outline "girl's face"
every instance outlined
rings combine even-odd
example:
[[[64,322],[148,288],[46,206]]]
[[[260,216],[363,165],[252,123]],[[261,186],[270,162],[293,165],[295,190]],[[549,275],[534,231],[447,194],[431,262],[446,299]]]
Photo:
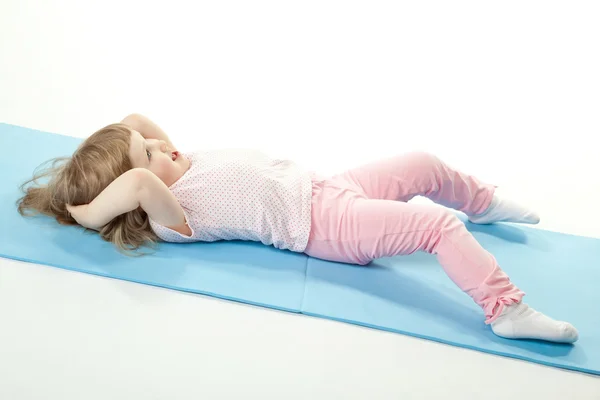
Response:
[[[162,180],[168,186],[174,184],[178,179],[182,177],[189,168],[190,162],[176,151],[168,148],[165,142],[154,139],[146,139],[138,132],[132,129],[129,155],[134,168],[144,168],[149,170]]]

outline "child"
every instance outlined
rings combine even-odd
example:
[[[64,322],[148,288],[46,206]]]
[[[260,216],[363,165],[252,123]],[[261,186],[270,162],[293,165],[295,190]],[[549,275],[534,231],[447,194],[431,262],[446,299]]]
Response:
[[[523,293],[499,267],[494,257],[482,247],[450,209],[461,210],[474,223],[486,224],[502,221],[536,224],[539,220],[537,215],[512,201],[499,197],[494,187],[466,174],[453,169],[433,155],[415,152],[383,160],[328,178],[304,171],[291,161],[271,159],[256,151],[232,150],[180,152],[157,125],[144,116],[132,114],[117,124],[109,125],[90,136],[63,165],[57,164],[25,184],[25,195],[19,202],[19,211],[23,216],[30,209],[55,217],[60,224],[76,224],[98,231],[102,238],[113,243],[121,250],[132,249],[161,240],[172,242],[235,240],[256,241],[321,259],[365,265],[375,258],[409,254],[419,251],[435,254],[448,276],[483,309],[488,324],[497,336],[515,339],[536,339],[573,344],[578,338],[578,332],[572,325],[549,318],[522,302]],[[439,204],[421,205],[407,202],[419,194]],[[42,176],[51,177],[47,184],[26,186]]]

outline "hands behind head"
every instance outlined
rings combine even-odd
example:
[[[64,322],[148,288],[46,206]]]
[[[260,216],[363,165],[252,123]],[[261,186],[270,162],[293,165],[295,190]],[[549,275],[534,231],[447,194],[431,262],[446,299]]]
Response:
[[[89,204],[74,206],[67,204],[66,207],[72,218],[80,225],[86,228],[94,230],[99,231],[101,227],[100,226],[96,226],[92,220],[89,210]]]

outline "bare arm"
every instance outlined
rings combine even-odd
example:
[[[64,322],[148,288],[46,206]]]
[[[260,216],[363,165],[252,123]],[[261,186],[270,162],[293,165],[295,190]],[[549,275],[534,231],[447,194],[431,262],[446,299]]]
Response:
[[[170,149],[177,150],[166,133],[155,123],[148,118],[140,114],[133,113],[129,115],[120,122],[129,126],[133,129],[139,132],[144,138],[148,139],[152,139],[163,140],[167,144]]]
[[[114,181],[89,204],[75,207],[71,206],[67,207],[74,219],[81,225],[90,229],[99,230],[117,216],[134,210],[140,207],[147,213],[150,218],[159,224],[175,230],[183,234],[191,234],[191,229],[186,225],[183,210],[174,196],[163,182],[151,172],[145,169],[137,168],[128,171]]]

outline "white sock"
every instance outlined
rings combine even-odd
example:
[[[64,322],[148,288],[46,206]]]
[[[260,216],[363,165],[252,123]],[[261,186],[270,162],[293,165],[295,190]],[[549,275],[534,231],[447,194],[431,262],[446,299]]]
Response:
[[[505,307],[501,314],[491,325],[492,331],[498,336],[510,339],[533,339],[564,343],[572,343],[578,340],[578,331],[569,323],[554,320],[523,303],[516,303]]]
[[[503,198],[496,194],[494,194],[491,204],[485,212],[481,214],[468,217],[469,221],[476,224],[490,224],[496,222],[508,222],[534,224],[539,223],[540,218],[537,214],[523,206],[509,199]]]

